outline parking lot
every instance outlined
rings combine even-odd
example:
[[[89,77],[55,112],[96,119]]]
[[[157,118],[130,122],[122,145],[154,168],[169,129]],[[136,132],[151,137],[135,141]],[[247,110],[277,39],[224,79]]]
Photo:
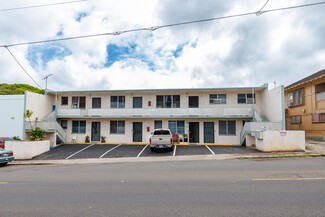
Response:
[[[100,158],[111,158],[134,157],[174,156],[195,155],[205,155],[228,154],[255,153],[259,151],[253,149],[248,149],[245,147],[231,146],[197,145],[175,145],[174,151],[158,150],[155,152],[151,152],[149,145],[134,145],[118,144],[114,145],[82,144],[65,144],[54,148],[47,152],[32,159],[37,160],[48,160],[71,159]]]

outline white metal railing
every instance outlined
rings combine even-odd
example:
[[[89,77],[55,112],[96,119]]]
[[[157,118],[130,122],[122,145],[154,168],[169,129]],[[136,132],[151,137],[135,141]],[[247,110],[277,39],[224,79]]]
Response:
[[[240,136],[240,144],[242,144],[247,134],[251,132],[257,131],[274,130],[281,130],[282,125],[281,122],[246,122],[244,126],[241,131]]]
[[[30,121],[26,121],[25,126],[25,130],[29,131],[32,130],[33,127],[37,126],[44,130],[44,131],[49,132],[56,132],[58,136],[59,136],[62,141],[65,141],[66,133],[64,130],[57,121],[47,122],[48,121],[37,122],[35,125],[35,121],[29,122]]]
[[[124,117],[128,118],[133,117],[247,117],[252,118],[252,108],[234,107],[230,107],[222,106],[224,107],[206,108],[184,108],[145,108],[123,109],[58,109],[57,117],[61,118],[74,117]]]

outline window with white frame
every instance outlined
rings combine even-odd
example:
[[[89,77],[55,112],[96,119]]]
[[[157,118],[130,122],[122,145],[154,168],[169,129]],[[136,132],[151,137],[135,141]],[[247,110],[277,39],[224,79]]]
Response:
[[[219,135],[236,135],[236,121],[219,121]]]
[[[292,92],[288,94],[288,105],[289,107],[294,106],[298,106],[303,104],[303,89],[299,89],[299,90]]]
[[[301,115],[294,115],[296,116],[291,116],[290,119],[291,124],[301,124],[302,123],[302,119]]]
[[[111,96],[111,108],[125,108],[125,96]]]
[[[77,96],[79,97],[72,97],[72,108],[77,109],[85,109],[86,107],[86,97],[81,97]]]
[[[255,105],[256,101],[255,94],[249,93],[245,93],[247,94],[238,94],[237,99],[238,104],[252,104],[254,103]]]
[[[185,133],[185,122],[183,121],[178,120],[174,120],[172,121],[168,121],[168,127],[172,133],[183,134]]]
[[[125,121],[120,121],[120,120],[118,121],[110,121],[110,133],[113,134],[125,134]]]
[[[61,99],[61,105],[68,105],[68,97],[66,96],[62,96]]]
[[[180,108],[180,95],[157,95],[156,98],[156,104],[157,108]]]
[[[97,109],[101,108],[101,98],[99,97],[96,97],[92,98],[92,107],[93,109]]]
[[[318,114],[313,114],[312,118],[312,122],[315,123],[325,123],[325,113],[316,113]]]
[[[72,133],[75,134],[85,134],[86,132],[86,121],[72,121]]]
[[[154,123],[154,129],[161,129],[162,127],[162,120],[155,120]]]
[[[209,100],[210,104],[225,104],[227,103],[227,99],[226,94],[210,94],[209,96]]]
[[[67,130],[68,122],[67,120],[61,120],[60,123],[61,127],[65,130]]]

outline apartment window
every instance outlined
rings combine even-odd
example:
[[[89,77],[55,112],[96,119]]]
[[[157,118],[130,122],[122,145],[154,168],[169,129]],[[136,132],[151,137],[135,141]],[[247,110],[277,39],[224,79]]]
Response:
[[[125,96],[111,96],[111,108],[125,108]]]
[[[61,127],[65,130],[67,130],[68,121],[66,120],[61,120],[60,123]]]
[[[236,135],[236,121],[219,121],[219,135]]]
[[[325,100],[325,81],[324,83],[318,84],[315,86],[316,96],[316,100],[318,101]]]
[[[81,109],[85,109],[86,105],[86,97],[72,97],[72,108]]]
[[[301,115],[297,115],[295,116],[291,116],[290,119],[291,124],[301,124],[302,123],[302,119]]]
[[[189,108],[198,108],[199,106],[199,97],[197,96],[189,96]]]
[[[294,106],[302,105],[303,103],[303,89],[301,89],[296,91],[295,91],[288,94],[288,105],[289,107]]]
[[[72,121],[72,133],[75,134],[85,134],[86,132],[86,121]]]
[[[61,99],[61,105],[68,105],[68,97],[64,96],[62,96]]]
[[[92,108],[97,109],[101,108],[101,98],[92,98]]]
[[[154,128],[157,129],[161,129],[162,127],[162,121],[160,120],[158,120],[154,122]]]
[[[185,130],[185,125],[184,121],[169,121],[168,123],[168,127],[172,133],[183,134],[184,134]]]
[[[253,104],[253,101],[255,105],[256,101],[255,94],[247,93],[249,94],[238,94],[238,104]]]
[[[312,122],[315,123],[325,123],[325,113],[316,113],[318,114],[313,114],[312,118]]]
[[[125,121],[110,121],[110,133],[113,134],[125,134]]]
[[[226,94],[210,94],[209,96],[209,100],[210,104],[226,104]]]
[[[142,108],[142,97],[133,97],[133,108]]]
[[[180,108],[180,95],[157,95],[156,99],[157,103],[157,108]]]

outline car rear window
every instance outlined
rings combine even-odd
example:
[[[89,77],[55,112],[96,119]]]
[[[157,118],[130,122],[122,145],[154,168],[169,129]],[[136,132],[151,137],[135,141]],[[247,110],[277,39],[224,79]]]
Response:
[[[152,135],[170,135],[170,131],[166,130],[158,130],[154,131],[154,134]]]

